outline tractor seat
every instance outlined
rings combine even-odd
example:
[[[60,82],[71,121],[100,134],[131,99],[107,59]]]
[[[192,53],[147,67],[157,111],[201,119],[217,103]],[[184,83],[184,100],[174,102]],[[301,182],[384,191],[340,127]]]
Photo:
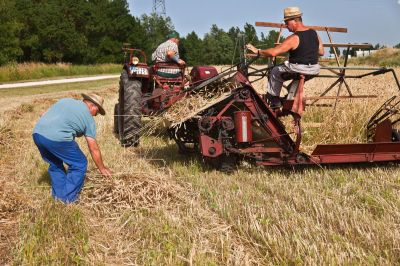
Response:
[[[169,73],[158,70],[159,71],[156,71],[155,75],[158,75],[159,77],[168,78],[176,78],[181,77],[181,72],[175,73]]]
[[[299,73],[282,73],[281,75],[282,79],[287,80],[300,80],[302,75],[304,76],[305,81],[307,81],[313,78],[318,75],[307,75]]]
[[[164,74],[171,74],[169,73],[156,72],[153,76],[154,80],[155,80],[161,83],[182,83],[183,81],[182,73],[176,73],[179,75],[175,77],[164,76]]]
[[[157,62],[159,63],[155,63],[152,69],[153,71],[153,75],[155,79],[160,81],[161,82],[179,83],[182,82],[184,73],[185,66],[179,66],[179,65],[175,63],[161,62]],[[168,73],[169,71],[167,70],[179,70],[179,72],[175,73]]]

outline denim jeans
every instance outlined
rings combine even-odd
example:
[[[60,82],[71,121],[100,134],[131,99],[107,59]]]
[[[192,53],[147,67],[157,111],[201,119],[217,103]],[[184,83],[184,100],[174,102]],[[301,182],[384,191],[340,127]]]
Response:
[[[76,201],[83,186],[88,163],[86,157],[80,149],[78,145],[75,141],[67,141],[59,142],[50,140],[37,133],[33,134],[33,139],[40,152],[42,157],[49,165],[48,171],[51,178],[52,192],[52,196],[56,199],[63,201],[65,203],[71,203]],[[68,171],[64,167],[64,163],[68,166]]]

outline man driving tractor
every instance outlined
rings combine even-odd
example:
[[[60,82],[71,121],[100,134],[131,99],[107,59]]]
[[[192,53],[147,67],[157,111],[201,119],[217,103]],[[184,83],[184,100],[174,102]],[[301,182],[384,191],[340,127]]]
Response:
[[[318,63],[318,58],[324,54],[323,44],[319,36],[315,30],[307,28],[302,21],[302,13],[298,7],[288,7],[284,9],[284,21],[289,31],[293,33],[280,44],[275,47],[263,50],[258,49],[251,44],[247,44],[246,48],[259,55],[269,57],[274,57],[289,52],[289,60],[273,68],[270,73],[268,88],[266,97],[272,108],[279,108],[282,104],[279,97],[283,83],[285,80],[282,74],[287,73],[293,74],[296,73],[307,75],[317,75],[320,70],[320,66]]]
[[[156,63],[164,62],[167,63],[169,62],[178,64],[180,66],[184,66],[186,62],[179,58],[179,52],[178,48],[179,42],[179,36],[176,31],[172,31],[168,36],[168,40],[163,43],[159,45],[152,55],[152,60]],[[181,70],[177,67],[175,68],[161,68],[157,70],[157,75],[168,78],[174,78],[180,76]]]

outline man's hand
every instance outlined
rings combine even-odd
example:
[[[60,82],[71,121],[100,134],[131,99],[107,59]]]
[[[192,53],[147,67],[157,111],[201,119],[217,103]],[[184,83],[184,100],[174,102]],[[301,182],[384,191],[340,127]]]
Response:
[[[185,61],[184,61],[181,59],[179,59],[178,62],[179,66],[180,64],[181,66],[186,64]]]
[[[99,170],[102,175],[102,176],[111,178],[112,176],[112,172],[109,168],[105,167],[101,169],[99,169]]]
[[[100,150],[96,141],[96,140],[90,137],[86,137],[87,144],[93,160],[95,163],[101,174],[106,177],[110,177],[112,176],[112,172],[109,168],[105,167],[103,162]]]
[[[257,54],[258,53],[258,49],[251,44],[250,43],[245,46],[246,48],[247,49],[251,51],[252,51],[252,52]]]

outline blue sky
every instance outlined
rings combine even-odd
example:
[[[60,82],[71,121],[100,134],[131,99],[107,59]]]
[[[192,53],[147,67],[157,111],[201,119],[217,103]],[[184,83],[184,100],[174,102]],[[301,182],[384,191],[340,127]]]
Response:
[[[338,27],[348,27],[348,33],[332,33],[333,42],[360,43],[366,42],[374,44],[395,45],[400,43],[400,0],[336,0],[332,1],[324,0],[243,0],[165,0],[166,14],[171,18],[176,30],[182,35],[186,36],[189,32],[194,31],[201,37],[210,30],[212,23],[226,31],[233,26],[243,27],[246,22],[255,26],[255,21],[272,22],[281,22],[283,15],[283,9],[288,6],[299,6],[303,13],[303,20],[306,25],[314,25]],[[128,0],[131,12],[134,16],[139,17],[144,13],[148,14],[152,13],[153,0]],[[268,32],[272,28],[256,27],[258,34]],[[324,41],[328,40],[326,33],[320,31],[320,35]],[[289,34],[286,30],[285,37]]]

